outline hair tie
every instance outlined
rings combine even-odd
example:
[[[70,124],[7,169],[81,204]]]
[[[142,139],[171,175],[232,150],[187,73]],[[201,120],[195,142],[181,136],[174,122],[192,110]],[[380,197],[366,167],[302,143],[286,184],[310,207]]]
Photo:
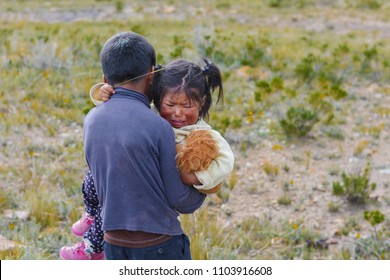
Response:
[[[207,74],[208,70],[209,72],[210,67],[210,63],[207,59],[203,58],[203,59],[205,63],[206,64],[202,70],[204,74]]]

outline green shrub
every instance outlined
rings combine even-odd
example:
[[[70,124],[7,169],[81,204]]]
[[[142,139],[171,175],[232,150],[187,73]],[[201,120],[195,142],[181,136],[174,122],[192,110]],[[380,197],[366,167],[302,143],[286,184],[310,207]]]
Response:
[[[256,89],[254,93],[256,102],[261,102],[263,101],[272,94],[283,89],[284,87],[284,82],[282,78],[277,76],[272,78],[269,82],[266,80],[261,80],[255,81],[255,83]]]
[[[340,208],[340,204],[336,202],[332,201],[331,200],[328,204],[328,211],[334,213],[334,212],[338,212]]]
[[[375,226],[381,223],[385,220],[385,217],[383,213],[382,214],[379,210],[375,210],[373,211],[365,211],[364,214],[364,219],[368,221],[372,226]]]
[[[382,1],[378,0],[358,0],[352,2],[354,6],[355,7],[363,9],[369,9],[376,10],[381,8],[382,6]]]
[[[184,51],[187,47],[188,46],[186,41],[183,37],[175,35],[173,39],[174,39],[173,45],[176,47],[170,52],[170,55],[172,59],[184,57],[183,56]]]
[[[334,182],[333,185],[333,194],[336,195],[340,195],[344,194],[344,188],[340,182]]]
[[[240,61],[241,65],[247,65],[252,67],[256,67],[266,60],[266,54],[265,49],[268,43],[266,39],[259,38],[261,39],[259,40],[257,36],[248,36],[246,41],[241,45],[240,52],[240,57],[237,59]]]
[[[278,204],[281,205],[290,205],[292,201],[291,195],[287,193],[282,193],[284,194],[280,196],[277,200]]]
[[[364,204],[368,202],[370,194],[370,192],[376,188],[376,183],[369,183],[370,168],[370,164],[368,163],[361,174],[359,173],[346,174],[344,171],[342,174],[342,182],[337,182],[339,181],[333,183],[333,194],[338,195],[344,195],[349,202],[353,204]]]
[[[317,113],[311,110],[303,108],[303,106],[299,106],[297,107],[290,107],[287,112],[285,118],[279,121],[279,123],[286,136],[290,137],[294,137],[301,138],[307,136],[310,131],[311,131],[313,127],[319,120]]]
[[[295,75],[296,75],[304,81],[306,82],[310,82],[316,77],[317,73],[317,66],[318,62],[316,57],[312,54],[310,52],[310,54],[303,58],[301,62],[296,65],[295,70]]]
[[[121,11],[122,13],[124,9],[124,5],[123,1],[116,1],[115,3],[116,11],[120,13]]]

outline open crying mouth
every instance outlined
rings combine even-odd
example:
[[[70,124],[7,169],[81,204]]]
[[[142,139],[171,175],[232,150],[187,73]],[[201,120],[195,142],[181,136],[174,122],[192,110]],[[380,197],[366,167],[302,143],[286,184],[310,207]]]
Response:
[[[173,124],[177,125],[181,125],[185,123],[185,121],[183,120],[171,120],[170,122]]]

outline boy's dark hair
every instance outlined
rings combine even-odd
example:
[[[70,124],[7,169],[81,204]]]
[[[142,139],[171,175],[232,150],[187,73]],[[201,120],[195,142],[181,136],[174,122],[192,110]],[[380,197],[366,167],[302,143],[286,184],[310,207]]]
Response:
[[[168,90],[175,90],[176,93],[184,92],[191,101],[199,102],[202,105],[199,114],[200,118],[207,118],[212,104],[212,94],[218,86],[218,95],[217,104],[220,100],[223,101],[223,90],[221,74],[219,69],[215,64],[211,63],[205,58],[204,61],[206,65],[202,69],[199,65],[183,59],[178,59],[165,66],[163,70],[156,72],[154,76],[152,88],[153,100],[155,107],[160,112],[161,102]]]
[[[145,74],[151,71],[151,67],[155,65],[156,61],[156,56],[154,47],[142,36],[133,32],[124,32],[115,35],[106,42],[101,50],[100,57],[103,73],[109,84],[114,85],[137,77]]]

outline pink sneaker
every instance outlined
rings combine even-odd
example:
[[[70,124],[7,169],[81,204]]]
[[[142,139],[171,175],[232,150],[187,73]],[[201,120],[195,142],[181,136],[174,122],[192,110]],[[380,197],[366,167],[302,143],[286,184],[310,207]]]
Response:
[[[87,253],[84,241],[83,241],[76,244],[72,247],[65,246],[60,249],[60,257],[64,260],[104,260],[105,258],[104,252],[98,253]]]
[[[71,230],[75,236],[83,236],[84,233],[88,231],[92,224],[94,220],[94,217],[89,217],[85,212],[80,219],[72,225]]]

